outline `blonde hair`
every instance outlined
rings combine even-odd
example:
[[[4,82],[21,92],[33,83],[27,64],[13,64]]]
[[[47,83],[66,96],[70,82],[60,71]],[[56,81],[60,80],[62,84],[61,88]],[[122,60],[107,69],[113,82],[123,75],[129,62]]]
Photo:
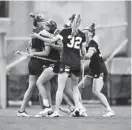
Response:
[[[80,14],[76,14],[72,24],[72,31],[71,36],[75,36],[78,32],[78,28],[81,22],[81,18]]]

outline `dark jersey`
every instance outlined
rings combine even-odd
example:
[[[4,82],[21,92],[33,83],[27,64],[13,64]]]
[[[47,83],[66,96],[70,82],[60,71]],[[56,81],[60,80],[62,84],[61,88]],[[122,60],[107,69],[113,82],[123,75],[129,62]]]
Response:
[[[99,76],[101,73],[105,73],[106,75],[107,71],[105,64],[101,55],[101,53],[98,47],[98,44],[95,42],[97,41],[91,40],[87,48],[86,47],[87,52],[89,48],[91,48],[95,50],[95,52],[91,58],[90,61],[89,68],[91,72],[95,77],[95,78]]]
[[[51,47],[50,53],[49,54],[47,58],[58,61],[60,61],[60,52],[57,50]],[[55,44],[57,44],[56,42]]]
[[[71,35],[72,29],[70,28],[68,29],[64,29],[60,32],[60,36],[61,35],[63,39],[62,38],[63,47],[63,51],[61,59],[61,62],[65,63],[64,64],[74,68],[75,66],[75,68],[79,66],[80,66],[80,51],[81,45],[84,41],[85,43],[85,34],[79,30],[77,35],[73,37],[71,37]]]
[[[33,49],[35,49],[39,51],[42,51],[44,47],[44,42],[41,40],[37,38],[32,38],[31,47]],[[33,30],[34,33],[38,33],[44,29],[43,27],[38,28],[40,27],[38,27],[34,29]]]

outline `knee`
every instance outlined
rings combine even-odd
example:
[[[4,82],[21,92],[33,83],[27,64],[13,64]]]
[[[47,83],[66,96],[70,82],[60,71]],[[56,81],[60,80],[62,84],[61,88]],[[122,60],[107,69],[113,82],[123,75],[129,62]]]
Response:
[[[27,91],[33,91],[34,87],[35,89],[36,83],[37,82],[29,82],[29,85]]]
[[[41,80],[37,80],[36,84],[38,88],[41,88],[39,87],[43,85],[43,82]]]
[[[101,92],[95,89],[92,89],[93,94],[97,96],[101,93]]]

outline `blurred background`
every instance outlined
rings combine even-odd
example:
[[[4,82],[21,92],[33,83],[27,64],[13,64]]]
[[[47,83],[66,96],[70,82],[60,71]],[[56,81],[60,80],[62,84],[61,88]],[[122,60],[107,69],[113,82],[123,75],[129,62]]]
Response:
[[[80,13],[82,18],[82,22],[80,28],[83,29],[87,26],[94,22],[96,25],[96,33],[98,37],[99,45],[104,59],[109,61],[108,68],[109,74],[108,81],[102,91],[103,91],[112,105],[126,105],[130,104],[131,100],[131,1],[0,1],[0,106],[4,108],[11,105],[11,102],[21,101],[26,90],[28,86],[28,71],[27,67],[28,63],[28,59],[22,61],[21,56],[19,55],[14,55],[14,52],[18,50],[25,50],[29,47],[28,42],[29,38],[29,34],[31,34],[33,27],[32,22],[32,18],[28,16],[30,12],[39,12],[43,13],[46,19],[52,19],[56,21],[58,25],[58,28],[62,28],[63,24],[67,22],[69,17],[74,13]],[[85,83],[86,87],[83,93],[83,98],[84,102],[94,102],[98,101],[92,93],[92,81],[90,78],[89,81]],[[38,91],[36,87],[33,95],[31,100],[34,105],[38,101]],[[54,102],[55,89],[53,86],[52,93],[52,97]],[[52,82],[54,87],[56,85],[55,78]],[[19,63],[18,65],[17,62],[21,60]]]

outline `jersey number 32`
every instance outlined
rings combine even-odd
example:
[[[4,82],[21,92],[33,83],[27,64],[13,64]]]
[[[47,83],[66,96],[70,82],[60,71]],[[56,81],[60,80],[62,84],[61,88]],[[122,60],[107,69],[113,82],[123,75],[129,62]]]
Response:
[[[68,38],[70,41],[70,43],[67,43],[67,47],[71,48],[80,49],[80,45],[82,41],[82,38],[80,37],[71,37],[71,35],[69,35]]]

